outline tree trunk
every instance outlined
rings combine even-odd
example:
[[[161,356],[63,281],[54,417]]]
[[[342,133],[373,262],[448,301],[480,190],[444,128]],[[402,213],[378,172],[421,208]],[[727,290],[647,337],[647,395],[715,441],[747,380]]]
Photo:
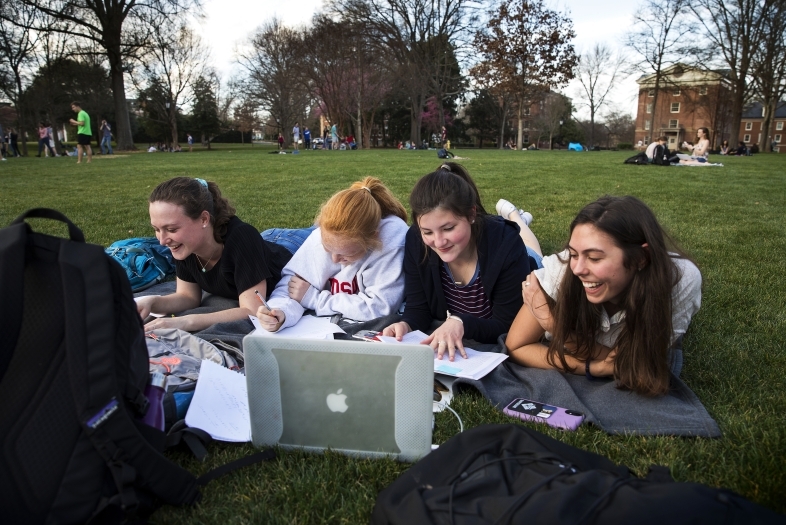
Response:
[[[553,131],[550,130],[549,133],[549,150],[553,150]]]
[[[735,143],[739,141],[741,121],[744,106],[745,84],[744,77],[742,80],[738,79],[733,81],[735,90],[734,91],[732,103],[731,122],[731,135],[734,139]]]
[[[178,131],[176,115],[176,107],[173,102],[169,110],[169,116],[170,124],[172,139],[172,149],[176,148],[179,144],[178,139]]]
[[[123,151],[131,151],[136,150],[132,136],[123,75],[122,64],[120,58],[119,45],[116,53],[110,51],[108,54],[110,63],[110,71],[116,122],[115,126],[117,145],[116,149]],[[118,58],[113,59],[114,55]]]
[[[770,134],[773,117],[775,112],[776,104],[774,100],[768,101],[762,106],[765,108],[765,115],[762,127],[763,140],[767,141],[762,146],[761,151],[766,152],[772,152],[772,135]]]
[[[517,149],[522,151],[523,147],[523,128],[522,107],[522,103],[519,104],[517,115],[518,120],[517,143]]]

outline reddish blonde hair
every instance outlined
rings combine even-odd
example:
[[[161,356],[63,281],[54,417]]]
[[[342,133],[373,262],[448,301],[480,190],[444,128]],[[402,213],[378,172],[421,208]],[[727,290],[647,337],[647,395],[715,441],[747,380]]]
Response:
[[[350,187],[335,194],[324,204],[316,218],[317,223],[323,232],[345,238],[358,243],[368,250],[373,250],[381,248],[381,242],[377,236],[380,220],[392,214],[407,222],[407,213],[403,205],[379,179],[372,177],[367,177],[361,181],[353,183]]]

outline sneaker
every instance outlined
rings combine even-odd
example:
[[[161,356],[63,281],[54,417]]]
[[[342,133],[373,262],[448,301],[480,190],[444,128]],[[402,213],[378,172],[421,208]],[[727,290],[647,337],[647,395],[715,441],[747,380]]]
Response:
[[[533,219],[533,218],[532,214],[521,209],[520,210],[519,208],[518,213],[522,221],[529,227]]]
[[[510,202],[504,199],[500,199],[496,204],[496,210],[499,216],[508,219],[510,214],[517,211],[516,207]]]

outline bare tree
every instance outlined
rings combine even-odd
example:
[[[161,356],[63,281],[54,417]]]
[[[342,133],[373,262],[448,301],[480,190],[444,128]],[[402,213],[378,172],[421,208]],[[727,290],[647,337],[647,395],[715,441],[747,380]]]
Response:
[[[373,51],[383,56],[390,65],[390,70],[404,84],[410,108],[410,140],[419,144],[422,112],[428,98],[432,95],[438,96],[441,102],[463,88],[449,55],[468,38],[475,21],[474,14],[480,2],[473,0],[339,0],[337,13],[365,30],[368,42],[373,46]]]
[[[23,95],[28,79],[27,74],[28,70],[34,62],[34,55],[39,34],[32,32],[29,28],[37,14],[35,10],[26,5],[13,2],[5,2],[0,5],[0,65],[0,91],[13,103],[17,118],[17,130],[21,139],[22,155],[27,156],[27,141],[25,137],[26,127]],[[9,22],[10,18],[18,20],[21,24],[17,25]]]
[[[689,16],[689,0],[645,0],[635,15],[633,28],[625,37],[625,43],[640,60],[632,69],[647,74],[654,74],[654,81],[650,127],[655,132],[656,127],[657,103],[660,91],[664,83],[664,70],[686,56],[686,47],[693,39],[696,31],[694,21]]]
[[[732,123],[731,137],[738,137],[743,110],[751,92],[751,85],[749,81],[753,58],[760,50],[764,34],[765,22],[771,15],[776,5],[782,5],[784,0],[692,0],[691,9],[704,30],[704,35],[710,45],[705,51],[711,50],[715,53],[719,53],[729,69],[729,73],[734,89],[731,119]]]
[[[772,151],[772,145],[769,134],[778,104],[786,94],[786,3],[782,2],[773,7],[771,15],[765,18],[764,22],[762,44],[759,52],[753,55],[752,60],[751,74],[756,97],[760,99],[765,110],[763,128],[765,130],[766,144],[761,145],[764,151]]]
[[[68,23],[53,29],[77,38],[93,42],[103,50],[108,60],[114,101],[118,150],[135,150],[132,138],[129,114],[127,105],[124,75],[127,69],[127,61],[136,56],[137,51],[147,43],[151,28],[179,14],[187,8],[199,8],[200,0],[118,0],[102,2],[91,0],[18,0],[18,3],[28,6],[54,19]],[[39,19],[24,21],[3,17],[9,22],[38,31],[48,29]]]
[[[577,78],[581,85],[583,93],[583,101],[579,104],[588,107],[590,114],[590,127],[589,146],[595,146],[594,128],[595,117],[598,112],[607,103],[607,98],[617,83],[622,77],[623,65],[626,61],[626,57],[620,53],[614,53],[606,44],[596,43],[591,50],[580,55],[577,70]]]
[[[268,112],[278,122],[279,131],[284,131],[286,135],[295,122],[302,119],[311,100],[309,90],[305,88],[302,69],[299,65],[300,36],[297,31],[286,27],[278,19],[274,18],[260,27],[252,37],[247,47],[239,52],[239,64],[246,70],[247,78],[244,87],[245,92],[254,98],[262,109]]]
[[[508,0],[491,12],[487,27],[476,34],[474,42],[482,60],[469,72],[484,85],[493,85],[495,91],[507,93],[513,97],[518,122],[517,147],[521,150],[523,143],[523,125],[526,109],[537,99],[537,95],[565,84],[572,78],[577,59],[571,42],[575,35],[570,19],[558,12],[547,8],[543,0]],[[500,137],[499,148],[503,148],[503,137]]]
[[[545,94],[542,101],[539,105],[539,111],[535,118],[534,122],[538,135],[538,143],[541,137],[548,136],[549,142],[549,149],[553,149],[554,138],[561,133],[561,128],[565,122],[570,118],[573,108],[568,98],[563,95],[553,92]]]
[[[155,27],[151,36],[151,44],[147,47],[147,51],[141,58],[144,81],[149,82],[154,80],[163,88],[163,98],[154,98],[150,102],[158,105],[158,114],[165,115],[166,122],[169,127],[172,147],[178,146],[179,141],[178,137],[177,116],[178,108],[190,104],[192,97],[190,90],[196,79],[205,74],[208,52],[201,42],[201,38],[184,24],[177,25],[167,21]]]

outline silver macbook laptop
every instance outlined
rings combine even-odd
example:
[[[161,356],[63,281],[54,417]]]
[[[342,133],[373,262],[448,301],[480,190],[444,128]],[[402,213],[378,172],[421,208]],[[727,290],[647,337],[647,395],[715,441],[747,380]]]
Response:
[[[314,340],[256,336],[252,334],[245,337],[243,343],[253,445],[258,447],[278,444],[285,448],[298,448],[318,452],[329,449],[360,457],[391,457],[404,461],[415,461],[431,451],[432,434],[433,352],[429,346],[331,340]]]

